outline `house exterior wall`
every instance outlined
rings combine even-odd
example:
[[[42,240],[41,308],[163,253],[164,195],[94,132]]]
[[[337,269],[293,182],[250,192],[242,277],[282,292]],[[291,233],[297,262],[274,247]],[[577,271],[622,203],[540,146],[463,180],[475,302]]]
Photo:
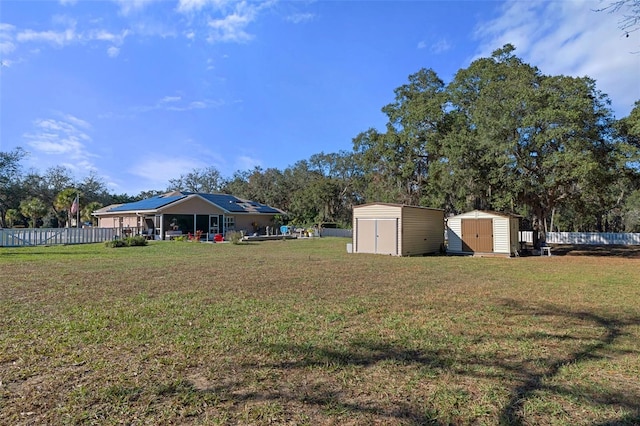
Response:
[[[135,215],[115,215],[111,216],[102,216],[98,218],[98,228],[120,228],[121,225],[124,228],[134,228],[142,225],[139,224],[142,223],[142,219]],[[122,219],[122,222],[119,220]]]
[[[159,207],[149,208],[145,210],[122,210],[122,204],[114,205],[121,211],[110,211],[106,208],[93,214],[98,218],[98,227],[105,228],[134,228],[139,231],[147,228],[145,217],[156,222],[156,236],[161,236],[169,229],[170,219],[182,216],[179,220],[193,223],[194,233],[196,229],[212,230],[210,217],[217,217],[218,232],[225,232],[229,230],[245,231],[247,233],[253,233],[256,226],[262,233],[267,226],[274,227],[274,218],[277,213],[265,213],[237,211],[233,212],[228,212],[225,205],[217,205],[198,195],[194,194]],[[227,208],[234,210],[239,210],[235,204]],[[191,229],[185,230],[183,225],[182,232],[191,232]]]
[[[214,205],[199,197],[194,197],[181,202],[177,203],[162,210],[162,214],[207,215],[217,215],[224,214],[224,211]]]
[[[236,231],[244,231],[246,235],[254,232],[253,222],[257,224],[258,228],[263,228],[267,226],[274,227],[273,218],[275,215],[264,215],[241,214],[233,215],[229,214],[228,216],[234,216],[235,225],[234,227]]]

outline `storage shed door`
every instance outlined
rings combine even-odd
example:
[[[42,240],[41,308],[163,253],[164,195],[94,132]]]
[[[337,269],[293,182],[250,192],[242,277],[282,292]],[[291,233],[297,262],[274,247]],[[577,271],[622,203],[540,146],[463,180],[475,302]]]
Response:
[[[381,254],[387,254],[398,255],[397,223],[397,219],[380,219],[376,221],[377,223],[377,238],[376,253]]]
[[[493,219],[461,219],[462,237],[462,241],[463,251],[468,252],[490,253],[493,252]]]
[[[357,218],[356,251],[360,253],[390,254],[394,255],[398,255],[397,232],[397,223],[398,219],[363,219]]]

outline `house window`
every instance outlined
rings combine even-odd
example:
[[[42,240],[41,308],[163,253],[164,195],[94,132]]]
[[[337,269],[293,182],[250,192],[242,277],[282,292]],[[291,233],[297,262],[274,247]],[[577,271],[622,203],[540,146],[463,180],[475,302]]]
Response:
[[[235,226],[235,218],[232,216],[225,216],[225,230],[234,230]]]

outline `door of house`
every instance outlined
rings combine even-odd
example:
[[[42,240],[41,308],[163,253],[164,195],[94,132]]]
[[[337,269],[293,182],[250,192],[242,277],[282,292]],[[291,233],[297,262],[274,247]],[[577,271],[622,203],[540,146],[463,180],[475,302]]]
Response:
[[[210,215],[209,218],[209,233],[214,235],[217,234],[224,234],[225,231],[224,226],[224,215]]]
[[[493,219],[461,219],[462,237],[462,241],[463,251],[468,252],[491,253],[493,250]]]
[[[218,215],[211,215],[209,218],[210,223],[209,226],[209,233],[214,235],[219,233],[220,229],[219,228],[219,220]]]

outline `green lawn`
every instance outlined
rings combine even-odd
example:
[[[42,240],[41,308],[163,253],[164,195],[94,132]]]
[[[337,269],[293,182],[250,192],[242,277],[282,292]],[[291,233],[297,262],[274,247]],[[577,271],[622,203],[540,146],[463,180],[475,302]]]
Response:
[[[603,425],[640,424],[640,259],[607,256],[565,256],[516,258],[421,257],[411,258],[347,254],[345,239],[327,238],[306,240],[265,242],[241,245],[153,241],[149,246],[111,249],[100,245],[44,247],[0,250],[0,424],[358,424],[514,424]]]

